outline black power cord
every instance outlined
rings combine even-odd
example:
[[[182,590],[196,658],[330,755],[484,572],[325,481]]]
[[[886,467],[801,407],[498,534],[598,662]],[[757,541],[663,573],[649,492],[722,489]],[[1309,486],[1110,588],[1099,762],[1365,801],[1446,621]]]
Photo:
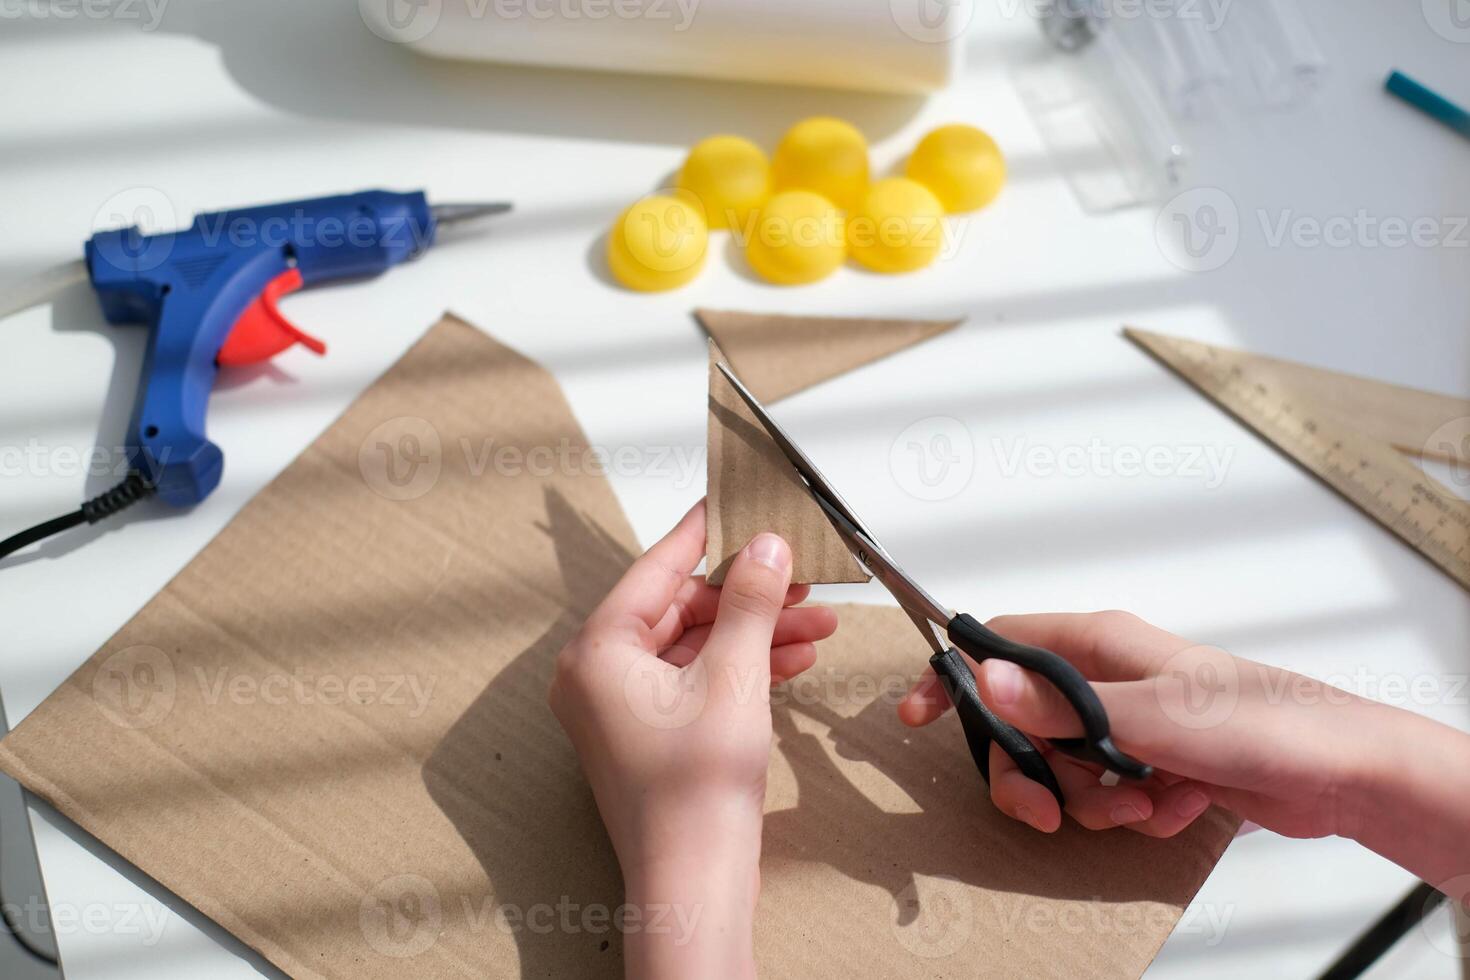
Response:
[[[1445,899],[1445,895],[1427,883],[1421,881],[1353,943],[1328,969],[1319,976],[1318,980],[1353,980],[1361,975],[1417,924],[1434,912]]]
[[[76,511],[47,521],[0,541],[0,558],[3,558],[36,542],[84,523],[94,524],[120,511],[153,493],[156,488],[139,472],[133,471],[118,485],[86,502]]]
[[[60,966],[57,957],[36,945],[26,932],[19,927],[15,921],[9,905],[0,894],[0,927],[12,937],[20,948],[35,960],[53,967]]]

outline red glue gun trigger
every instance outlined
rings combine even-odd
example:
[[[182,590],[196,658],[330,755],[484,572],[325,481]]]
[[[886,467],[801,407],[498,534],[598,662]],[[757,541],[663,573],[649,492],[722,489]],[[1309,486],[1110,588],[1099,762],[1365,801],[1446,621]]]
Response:
[[[216,361],[221,366],[252,364],[267,360],[296,343],[300,343],[319,355],[325,354],[326,347],[323,342],[299,329],[280,313],[276,302],[280,297],[301,288],[303,279],[297,268],[290,268],[268,282],[263,290],[240,315],[217,354]]]

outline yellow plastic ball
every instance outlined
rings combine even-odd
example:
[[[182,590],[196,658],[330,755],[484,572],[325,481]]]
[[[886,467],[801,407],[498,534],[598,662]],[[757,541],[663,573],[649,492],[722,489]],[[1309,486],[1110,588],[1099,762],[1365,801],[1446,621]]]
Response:
[[[990,203],[1000,192],[1006,177],[1005,159],[995,141],[984,131],[970,125],[954,124],[937,128],[926,135],[911,154],[906,167],[907,176],[925,185],[936,195],[949,213],[973,211]]]
[[[752,268],[764,279],[777,284],[790,285],[814,282],[832,273],[844,260],[846,250],[842,215],[834,203],[817,193],[806,190],[788,190],[773,195],[761,210],[746,248],[747,259]]]
[[[851,209],[860,198],[870,178],[867,145],[863,135],[849,123],[832,117],[814,117],[796,123],[780,141],[772,159],[772,185],[774,190],[803,189],[817,192],[844,209]]]
[[[607,257],[612,274],[627,288],[639,291],[657,291],[675,288],[692,280],[702,267],[708,248],[708,230],[700,204],[685,194],[648,196],[634,203],[619,216],[608,237]]]
[[[856,260],[868,268],[884,273],[908,272],[927,266],[937,257],[943,246],[943,207],[938,198],[925,186],[907,178],[894,177],[881,180],[872,185],[848,220],[847,237],[851,253]]]
[[[702,203],[710,229],[743,228],[770,194],[770,165],[763,151],[749,140],[733,135],[717,135],[702,140],[691,149],[677,177],[677,186],[696,195]]]

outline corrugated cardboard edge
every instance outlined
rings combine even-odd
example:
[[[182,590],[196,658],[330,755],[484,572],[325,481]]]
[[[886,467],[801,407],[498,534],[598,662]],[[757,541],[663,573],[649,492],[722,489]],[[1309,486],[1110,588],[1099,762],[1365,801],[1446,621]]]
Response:
[[[709,513],[706,548],[707,580],[720,585],[735,554],[758,532],[770,530],[782,535],[793,546],[793,581],[804,583],[861,583],[867,578],[779,450],[760,432],[759,425],[725,379],[714,370],[715,359],[723,359],[759,399],[769,404],[827,379],[881,359],[955,328],[962,320],[915,320],[781,315],[698,308],[692,315],[710,339],[709,424],[706,460]]]
[[[181,899],[294,978],[329,980],[282,946],[248,925],[210,892],[160,881],[145,870],[146,859],[137,851],[107,832],[98,815],[93,813],[14,753],[9,744],[13,735],[26,729],[30,714],[0,740],[0,769],[46,802],[162,888]],[[370,390],[415,351],[429,342],[436,332],[446,330],[469,331],[489,342],[506,347],[452,312],[448,311],[397,359],[363,389]],[[261,505],[262,498],[301,457],[323,442],[357,403],[356,398],[274,478],[260,492],[245,503],[230,523]],[[62,683],[80,687],[76,674],[107,650],[119,633],[132,622],[132,617]],[[163,586],[162,593],[198,560],[197,555]],[[119,737],[145,738],[140,732],[118,729]]]
[[[964,320],[917,320],[768,314],[698,308],[694,312],[695,320],[729,357],[729,364],[756,396],[765,403],[772,403],[836,376],[887,357],[931,339],[960,325]]]
[[[712,338],[709,342],[709,402],[707,460],[707,512],[706,553],[707,581],[715,586],[722,583],[736,554],[760,531],[779,533],[793,549],[792,582],[804,583],[865,582],[867,578],[784,454],[761,428],[757,419],[716,366],[726,358]]]
[[[137,851],[108,836],[94,814],[82,807],[55,784],[13,754],[0,741],[0,770],[24,786],[27,791],[40,798],[89,834],[103,846],[120,857],[150,881],[192,907],[271,963],[296,978],[328,979],[291,955],[288,950],[253,929],[208,892],[195,892],[173,887],[151,876],[144,868]]]
[[[834,867],[845,875],[840,890],[826,883],[828,872],[805,866],[814,849],[832,849],[832,838],[855,832],[864,816],[902,849],[900,860],[917,873],[932,874],[935,867],[957,870],[956,855],[966,860],[973,895],[988,895],[986,902],[1052,902],[1048,895],[1059,892],[1076,902],[1099,890],[1138,907],[1182,911],[1229,840],[1235,820],[1215,810],[1173,841],[1154,841],[1122,830],[1093,835],[1072,826],[1045,838],[990,811],[956,729],[944,721],[918,731],[901,730],[886,699],[864,703],[854,695],[797,704],[795,710],[842,729],[818,747],[800,730],[776,733],[788,763],[771,774],[765,859],[779,863],[766,878],[767,900],[757,930],[782,930],[781,947],[767,950],[761,964],[775,975],[822,975],[822,963],[801,964],[812,946],[781,912],[820,903],[832,913],[865,925],[844,933],[850,942],[860,933],[889,944],[883,952],[890,961],[896,952],[882,921],[895,897],[873,887],[872,871],[887,872],[890,861],[876,859],[871,849],[838,847]],[[1096,955],[1111,975],[1136,972],[1146,945],[1155,954],[1169,929],[1151,925],[1147,939],[1109,943],[1107,936],[1042,937],[1034,949],[1020,949],[1003,935],[999,951],[980,931],[970,939],[961,961],[907,960],[916,969],[976,975],[1019,955],[1016,969],[1075,946],[1079,956]],[[865,657],[874,676],[923,665],[905,653],[912,642],[914,658],[922,658],[922,645],[899,609],[891,607],[843,607],[844,655]],[[117,824],[87,810],[0,741],[0,766],[146,874],[139,852],[117,837]],[[295,953],[248,926],[224,906],[229,896],[154,879],[279,967],[300,978],[325,976]],[[903,834],[905,814],[892,814],[881,805],[886,788],[844,768],[855,748],[905,787],[922,808],[920,824],[932,832]],[[830,941],[825,949],[858,975],[873,964],[860,943],[833,950]],[[862,801],[863,813],[834,822],[819,792],[807,795],[811,786],[833,801]],[[510,351],[463,321],[448,317],[437,329],[463,329]],[[1001,951],[1008,960],[976,959],[977,941],[981,952]],[[52,741],[69,737],[66,729],[41,730]],[[75,671],[66,683],[91,697]],[[145,739],[144,734],[119,728],[122,739]],[[340,418],[311,445],[317,447],[342,422]],[[1003,874],[1010,887],[995,890],[994,875]],[[595,813],[588,811],[583,840],[595,824]],[[789,722],[792,711],[778,710],[772,714]],[[853,664],[837,664],[839,680]],[[814,884],[821,886],[817,895],[802,894]],[[420,965],[402,961],[407,974]],[[255,513],[253,500],[241,512]]]
[[[1213,807],[1174,838],[1154,838],[1122,828],[1090,832],[1068,818],[1054,834],[1040,834],[996,810],[968,754],[957,719],[951,714],[917,730],[901,725],[893,706],[923,664],[928,649],[900,608],[839,603],[839,628],[812,670],[771,696],[775,751],[769,779],[762,859],[762,914],[757,916],[757,960],[780,976],[1137,977],[1155,956],[1232,839],[1239,822],[1231,813]],[[901,923],[904,908],[918,913],[911,923]],[[863,924],[845,930],[837,921]]]

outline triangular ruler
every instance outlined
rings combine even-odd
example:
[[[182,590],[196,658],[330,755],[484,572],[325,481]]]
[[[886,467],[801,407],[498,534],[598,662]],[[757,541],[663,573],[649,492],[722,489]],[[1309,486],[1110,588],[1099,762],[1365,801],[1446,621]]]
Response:
[[[707,576],[712,585],[721,583],[736,553],[758,532],[768,530],[781,534],[793,548],[793,581],[805,583],[861,582],[867,579],[794,470],[714,364],[723,358],[762,401],[770,402],[949,330],[961,321],[914,321],[785,316],[700,310],[695,315],[711,335],[707,475],[708,497]]]
[[[1125,327],[1126,336],[1437,565],[1461,585],[1470,590],[1470,503],[1428,475],[1404,454],[1447,462],[1470,483],[1470,401]]]

